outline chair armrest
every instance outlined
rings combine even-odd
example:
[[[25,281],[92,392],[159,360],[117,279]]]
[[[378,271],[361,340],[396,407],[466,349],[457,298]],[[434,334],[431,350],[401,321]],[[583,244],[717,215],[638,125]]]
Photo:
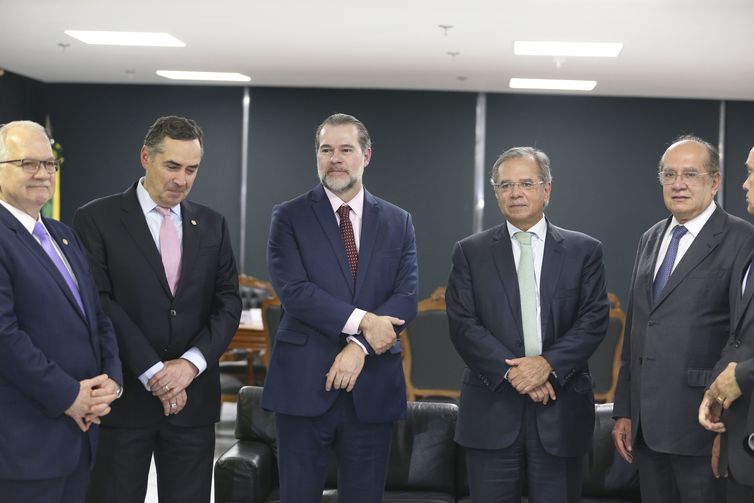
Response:
[[[272,476],[275,460],[271,448],[264,443],[252,441],[238,441],[219,457],[215,464],[214,476],[215,486],[215,503],[263,503],[270,493]]]

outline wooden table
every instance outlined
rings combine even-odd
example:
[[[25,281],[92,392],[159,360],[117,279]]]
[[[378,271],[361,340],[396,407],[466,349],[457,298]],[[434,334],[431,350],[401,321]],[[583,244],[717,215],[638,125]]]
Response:
[[[247,369],[246,384],[254,384],[254,372],[252,363],[255,353],[259,353],[266,366],[268,355],[267,336],[262,326],[254,325],[240,325],[229,345],[227,350],[238,349],[244,349],[248,350],[247,359]]]

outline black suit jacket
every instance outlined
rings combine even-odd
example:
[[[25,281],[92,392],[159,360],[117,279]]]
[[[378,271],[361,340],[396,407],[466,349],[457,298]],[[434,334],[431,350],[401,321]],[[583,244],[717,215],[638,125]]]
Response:
[[[500,449],[510,446],[518,436],[524,415],[524,406],[529,397],[520,394],[503,379],[508,367],[503,360],[524,357],[523,334],[517,276],[510,237],[506,225],[501,225],[469,237],[455,244],[446,294],[447,310],[452,342],[468,367],[464,371],[456,439],[463,446],[485,449]],[[537,409],[537,427],[544,448],[554,456],[575,456],[583,454],[590,448],[594,422],[594,401],[587,361],[607,332],[609,310],[601,243],[587,235],[555,227],[548,222],[540,284],[541,321],[543,341],[543,354],[558,376],[552,380],[558,399]]]
[[[93,201],[78,210],[74,217],[74,227],[86,246],[91,267],[104,307],[116,330],[125,377],[125,393],[102,423],[110,426],[127,427],[153,426],[164,420],[185,426],[207,425],[219,420],[220,398],[218,361],[235,333],[240,319],[241,302],[238,293],[238,277],[225,218],[207,207],[186,201],[180,203],[183,225],[181,273],[175,297],[170,292],[159,252],[151,235],[137,197],[135,184],[123,193]],[[166,419],[160,401],[144,388],[137,377],[157,362],[178,358],[193,345],[200,350],[209,367],[187,387],[188,403],[181,412]]]
[[[672,218],[659,221],[640,238],[632,279],[622,359],[614,406],[614,416],[631,418],[634,442],[640,425],[645,443],[654,451],[680,455],[710,455],[713,435],[698,424],[698,409],[706,386],[711,383],[714,367],[729,335],[730,321],[729,291],[733,275],[733,264],[742,255],[749,255],[754,245],[754,227],[717,207],[672,273],[659,299],[653,299],[654,270],[663,236]]]

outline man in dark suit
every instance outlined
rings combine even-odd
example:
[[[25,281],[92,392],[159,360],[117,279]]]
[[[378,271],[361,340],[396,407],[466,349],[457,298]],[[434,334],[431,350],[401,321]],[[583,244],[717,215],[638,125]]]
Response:
[[[371,156],[371,141],[365,125],[350,115],[334,114],[321,123],[314,136],[320,186],[273,209],[268,247],[268,265],[272,283],[282,302],[283,312],[276,336],[261,406],[277,412],[278,456],[282,503],[320,502],[330,454],[334,450],[338,464],[338,501],[348,503],[382,502],[393,422],[406,414],[406,396],[400,345],[395,335],[415,317],[417,306],[417,268],[414,230],[409,213],[367,192],[361,178]]]
[[[754,278],[751,274],[752,254],[750,250],[748,254],[741,254],[733,267],[733,279],[730,290],[730,300],[732,308],[731,334],[714,371],[716,378],[704,395],[699,411],[699,423],[708,430],[722,434],[722,438],[716,438],[713,448],[713,470],[718,477],[721,473],[726,476],[727,503],[754,503],[754,458],[752,438],[754,431],[754,410],[752,406],[752,394],[754,390],[754,304],[751,299],[754,292]],[[747,194],[747,213],[754,215],[754,193],[749,194],[754,184],[754,149],[751,149],[746,162],[748,175],[742,186]]]
[[[118,338],[128,394],[113,407],[112,414],[103,422],[102,437],[87,500],[93,503],[144,502],[151,457],[155,460],[160,501],[209,502],[214,448],[214,424],[220,417],[219,359],[237,330],[242,305],[238,293],[238,277],[225,218],[209,208],[186,200],[198,173],[203,151],[202,131],[192,119],[171,116],[159,118],[148,131],[139,157],[146,175],[124,192],[91,202],[77,211],[73,224],[87,248],[90,263],[105,310],[112,320]]]
[[[586,235],[553,226],[543,215],[552,190],[549,159],[544,152],[530,147],[513,147],[502,154],[493,165],[491,180],[505,223],[461,240],[454,247],[446,297],[451,339],[466,364],[455,440],[466,448],[471,499],[476,502],[520,502],[523,480],[528,482],[529,501],[537,503],[580,502],[582,457],[590,448],[594,424],[594,399],[587,361],[607,332],[609,310],[601,243]]]
[[[636,453],[640,477],[642,501],[651,503],[698,502],[721,503],[724,499],[724,486],[712,476],[710,456],[714,435],[704,430],[697,421],[697,410],[706,386],[711,382],[712,370],[728,337],[730,313],[729,290],[732,279],[732,266],[741,256],[750,254],[754,243],[754,227],[716,207],[714,197],[720,186],[719,157],[713,146],[701,139],[687,136],[679,139],[666,150],[660,161],[659,178],[665,203],[672,216],[655,224],[640,238],[633,272],[621,366],[615,399],[613,440],[620,455],[630,463]]]
[[[28,121],[16,121],[0,128],[0,502],[83,502],[96,446],[100,419],[110,411],[110,405],[121,393],[122,374],[113,327],[102,310],[82,245],[71,229],[59,222],[40,216],[40,210],[53,196],[58,165],[53,155],[49,139],[42,126]]]

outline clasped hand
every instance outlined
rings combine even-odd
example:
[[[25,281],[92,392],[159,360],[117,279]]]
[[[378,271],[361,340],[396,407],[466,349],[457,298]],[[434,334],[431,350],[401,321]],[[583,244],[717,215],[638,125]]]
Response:
[[[326,375],[326,381],[325,388],[327,392],[333,389],[344,389],[349,392],[353,390],[357,379],[364,365],[366,355],[360,346],[354,342],[349,342],[340,352],[336,357],[331,367]]]
[[[366,313],[362,319],[359,328],[370,345],[377,355],[382,354],[389,350],[396,342],[396,333],[394,327],[403,325],[406,321],[390,316],[378,316],[372,313]]]
[[[508,373],[508,382],[521,394],[527,394],[535,402],[545,405],[551,400],[556,400],[556,395],[554,389],[548,379],[551,372],[552,368],[544,357],[539,355],[535,356],[512,359],[506,359],[505,363],[510,366]]]
[[[73,403],[64,413],[72,418],[81,431],[87,432],[91,424],[100,424],[100,418],[108,414],[111,410],[110,405],[117,397],[119,385],[105,374],[102,374],[95,377],[80,381],[80,387],[76,398]]]

